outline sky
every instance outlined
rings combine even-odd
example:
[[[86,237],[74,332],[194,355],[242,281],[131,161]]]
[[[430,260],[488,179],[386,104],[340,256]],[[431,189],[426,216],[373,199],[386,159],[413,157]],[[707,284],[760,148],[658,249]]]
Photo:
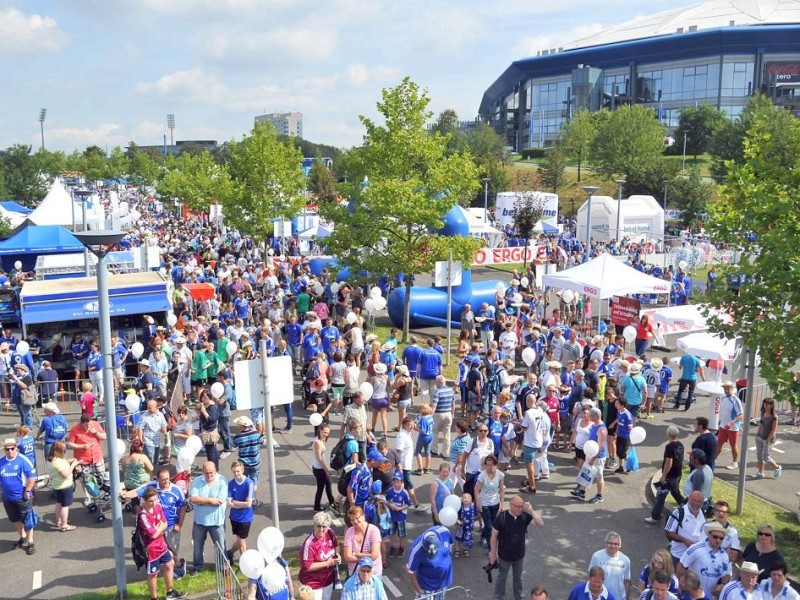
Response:
[[[304,138],[345,148],[360,144],[364,131],[359,114],[375,119],[381,88],[395,86],[407,75],[429,92],[433,114],[452,107],[464,121],[475,118],[483,93],[513,61],[630,20],[671,8],[696,4],[699,0],[451,0],[328,0],[324,2],[301,0],[0,0],[0,149],[19,143],[40,147],[39,109],[47,108],[44,132],[46,148],[70,152],[94,144],[104,147],[161,144],[167,130],[167,114],[175,114],[175,140],[214,139],[220,142],[243,137],[252,127],[254,116],[268,112],[299,111],[304,115]]]

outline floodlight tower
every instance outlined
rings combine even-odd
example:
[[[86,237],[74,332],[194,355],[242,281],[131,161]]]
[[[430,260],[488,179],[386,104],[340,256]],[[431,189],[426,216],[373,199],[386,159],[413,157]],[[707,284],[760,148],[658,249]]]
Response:
[[[170,145],[174,147],[174,138],[175,118],[174,114],[167,114],[167,121],[168,127],[170,131]]]
[[[45,121],[47,110],[45,107],[40,110],[39,118],[41,134],[41,148],[43,151],[45,146],[44,143],[44,136],[43,125]]]

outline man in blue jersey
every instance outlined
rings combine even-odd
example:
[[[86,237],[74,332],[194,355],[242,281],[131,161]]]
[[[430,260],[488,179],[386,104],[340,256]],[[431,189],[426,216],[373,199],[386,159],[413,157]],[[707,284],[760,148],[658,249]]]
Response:
[[[34,554],[33,529],[25,531],[24,524],[29,512],[32,508],[32,491],[36,482],[36,472],[34,466],[29,459],[19,453],[17,442],[14,438],[9,438],[4,441],[4,455],[0,459],[0,492],[2,492],[3,504],[9,519],[16,529],[19,539],[15,545],[25,550],[28,555]]]
[[[453,578],[451,548],[454,542],[451,533],[446,527],[438,525],[429,528],[412,543],[407,564],[407,571],[410,582],[416,593],[416,598],[425,597],[431,600],[444,600],[444,590],[452,584]]]
[[[265,438],[255,427],[251,419],[246,416],[240,416],[235,419],[233,423],[239,428],[239,432],[234,436],[233,444],[238,450],[238,457],[244,468],[244,475],[250,479],[254,485],[254,491],[253,508],[257,508],[262,504],[255,499],[255,492],[260,479],[260,472],[261,464],[260,451],[265,443]]]
[[[320,335],[322,342],[322,347],[329,360],[331,360],[336,349],[336,343],[340,337],[340,330],[334,325],[332,317],[326,320],[325,326],[320,330]]]
[[[45,402],[42,407],[45,414],[40,423],[38,432],[36,436],[37,440],[44,436],[44,453],[45,459],[48,459],[53,444],[57,441],[64,441],[67,434],[67,422],[64,416],[60,414],[60,410],[55,402]]]
[[[606,587],[604,583],[605,574],[601,566],[590,567],[588,574],[588,581],[577,584],[571,591],[567,600],[624,600],[622,599],[617,599]]]
[[[426,347],[420,354],[418,361],[417,369],[420,383],[420,393],[423,403],[430,403],[431,399],[436,391],[436,377],[441,374],[442,360],[441,356],[434,348],[434,339],[428,339],[426,343]]]
[[[236,552],[244,553],[247,549],[246,540],[249,536],[251,525],[254,518],[253,503],[255,492],[254,482],[244,474],[244,465],[238,461],[234,461],[231,466],[233,477],[228,483],[228,503],[231,508],[229,517],[232,533],[236,536],[236,540],[230,550],[226,551],[227,559],[232,563]]]
[[[185,559],[179,558],[179,550],[183,525],[187,507],[184,493],[177,485],[171,482],[169,468],[163,467],[158,471],[156,480],[147,483],[133,490],[129,490],[120,494],[123,499],[143,498],[148,488],[155,488],[158,494],[158,502],[161,506],[167,521],[167,529],[164,535],[168,547],[172,554],[176,564],[174,571],[174,579],[181,579],[185,573]]]
[[[300,323],[297,322],[297,316],[294,314],[290,314],[288,322],[285,326],[285,333],[287,342],[289,346],[292,357],[293,369],[297,369],[301,364],[302,327]]]
[[[412,379],[412,397],[416,395],[417,389],[419,385],[418,374],[419,359],[423,351],[423,350],[418,344],[419,340],[416,336],[412,335],[410,337],[410,343],[403,351],[401,356],[402,362],[409,368],[409,375]]]

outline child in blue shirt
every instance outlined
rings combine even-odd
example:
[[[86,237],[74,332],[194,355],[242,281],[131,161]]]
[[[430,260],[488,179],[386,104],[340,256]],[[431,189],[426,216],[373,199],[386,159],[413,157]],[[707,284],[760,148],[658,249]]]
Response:
[[[428,404],[421,404],[420,413],[415,422],[417,428],[419,432],[414,454],[416,458],[418,467],[416,474],[426,474],[430,472],[431,454],[431,445],[433,438],[433,431],[434,423],[432,415],[433,411],[432,407]]]
[[[238,461],[234,461],[231,466],[233,477],[228,483],[228,504],[231,508],[229,517],[232,531],[237,538],[230,550],[225,551],[229,561],[233,562],[234,553],[238,551],[243,554],[247,548],[246,541],[254,516],[252,505],[255,492],[255,485],[252,479],[244,475],[244,464]]]
[[[462,505],[458,512],[457,529],[455,537],[457,544],[457,549],[454,555],[456,558],[460,557],[461,551],[467,558],[469,555],[469,550],[473,545],[473,533],[474,525],[477,513],[471,494],[465,492],[462,496]]]
[[[389,558],[402,558],[406,551],[408,543],[407,540],[407,530],[406,525],[408,508],[411,506],[411,501],[410,496],[404,488],[404,477],[403,473],[398,471],[393,475],[392,486],[386,493],[386,497],[387,505],[390,510],[391,522],[392,522],[390,544]]]
[[[663,356],[663,365],[660,371],[660,382],[658,390],[656,402],[657,412],[661,413],[665,412],[663,407],[666,399],[673,374],[672,370],[669,366],[670,356]]]

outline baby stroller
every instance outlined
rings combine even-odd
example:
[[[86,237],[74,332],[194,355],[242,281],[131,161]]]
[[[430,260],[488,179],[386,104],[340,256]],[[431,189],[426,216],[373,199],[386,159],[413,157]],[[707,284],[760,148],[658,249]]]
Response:
[[[104,522],[106,518],[104,514],[111,506],[112,499],[110,491],[110,478],[107,471],[99,472],[94,465],[87,465],[82,467],[80,474],[87,497],[86,507],[89,513],[96,513],[95,519],[99,523]]]

